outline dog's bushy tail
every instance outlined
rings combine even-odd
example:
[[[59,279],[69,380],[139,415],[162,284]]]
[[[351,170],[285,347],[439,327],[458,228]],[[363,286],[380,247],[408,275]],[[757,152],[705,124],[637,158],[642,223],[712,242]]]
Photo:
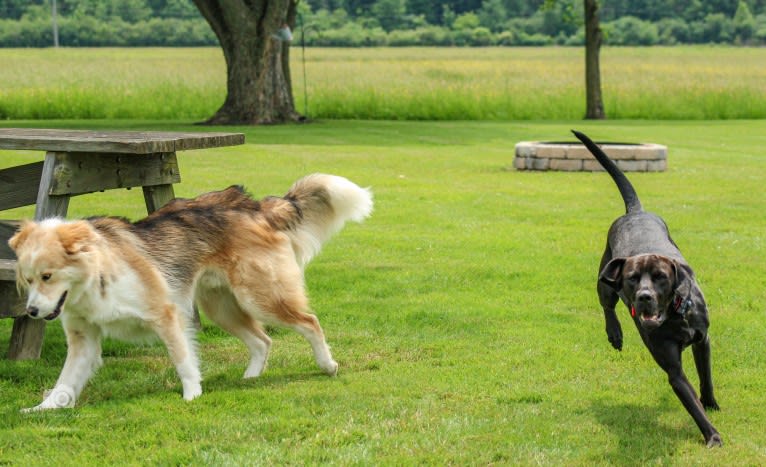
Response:
[[[621,194],[625,204],[626,212],[637,212],[642,210],[642,206],[634,188],[627,178],[617,166],[589,137],[582,133],[572,129],[573,134],[583,143],[598,161],[611,176],[616,184]]]
[[[299,265],[304,266],[319,252],[323,243],[342,228],[347,221],[361,222],[370,215],[373,209],[372,193],[369,189],[360,187],[347,179],[339,176],[323,174],[311,174],[297,181],[283,198],[292,204],[297,219],[285,230],[291,238]]]

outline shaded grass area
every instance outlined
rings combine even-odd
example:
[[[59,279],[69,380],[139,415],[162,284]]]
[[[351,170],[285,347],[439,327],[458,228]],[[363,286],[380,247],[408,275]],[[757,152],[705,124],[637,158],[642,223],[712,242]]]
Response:
[[[374,48],[352,49],[315,48],[291,50],[291,67],[296,109],[312,118],[414,120],[509,120],[580,119],[585,113],[584,60],[582,47],[489,48]],[[64,49],[0,49],[0,119],[207,119],[225,100],[226,66],[220,48]],[[601,54],[602,86],[606,114],[613,119],[750,119],[766,117],[766,100],[762,99],[766,77],[766,48],[691,46],[687,47],[604,47]]]
[[[277,329],[267,372],[256,381],[241,380],[247,360],[245,346],[206,321],[200,337],[204,395],[190,404],[180,399],[180,385],[163,347],[105,343],[105,365],[86,388],[75,410],[22,416],[17,409],[38,403],[42,390],[54,384],[65,355],[63,332],[57,322],[49,325],[42,361],[0,363],[0,463],[81,465],[90,463],[407,465],[412,464],[630,465],[647,464],[757,465],[766,462],[763,403],[765,273],[762,189],[766,176],[764,122],[400,122],[330,121],[301,126],[226,129],[246,132],[246,146],[179,153],[182,181],[175,190],[182,197],[242,182],[257,196],[284,193],[294,180],[312,171],[338,173],[374,190],[377,210],[364,225],[350,225],[331,241],[305,271],[309,293],[340,367],[338,378],[326,378],[314,365],[309,346],[295,333]],[[710,414],[726,445],[711,452],[629,324],[627,311],[620,310],[625,333],[625,350],[616,353],[607,342],[594,284],[608,226],[623,210],[622,200],[607,174],[517,172],[512,169],[513,145],[520,140],[563,140],[572,126],[599,140],[661,143],[669,146],[669,170],[663,173],[629,174],[646,208],[662,215],[700,280],[711,309],[714,379],[722,411]],[[71,215],[113,214],[137,218],[142,215],[142,193],[131,189],[77,197],[70,204]],[[15,121],[1,126],[178,130],[205,130],[180,122],[25,122]],[[38,160],[40,153],[0,151],[7,165]],[[11,322],[1,320],[0,347],[7,347]],[[21,218],[30,212],[22,208],[8,215]],[[685,356],[686,369],[693,371],[691,354]]]

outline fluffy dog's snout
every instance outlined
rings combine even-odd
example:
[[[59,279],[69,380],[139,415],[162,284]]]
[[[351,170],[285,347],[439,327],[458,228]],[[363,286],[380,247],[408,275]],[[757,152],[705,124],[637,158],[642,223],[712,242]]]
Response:
[[[39,313],[39,309],[37,307],[33,306],[29,306],[28,308],[27,306],[26,312],[30,317],[34,318],[38,317]]]

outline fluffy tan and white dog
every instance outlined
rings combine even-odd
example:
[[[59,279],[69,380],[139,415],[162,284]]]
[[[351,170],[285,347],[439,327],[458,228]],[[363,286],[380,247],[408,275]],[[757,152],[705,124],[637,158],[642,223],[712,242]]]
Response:
[[[25,223],[8,242],[18,257],[18,285],[28,292],[27,314],[34,318],[50,320],[61,318],[68,346],[65,364],[55,386],[34,410],[72,407],[89,378],[101,364],[101,341],[106,335],[125,340],[142,340],[157,336],[165,343],[183,385],[183,398],[190,401],[201,394],[201,376],[195,349],[193,307],[195,300],[209,318],[225,330],[243,341],[250,351],[250,361],[243,377],[258,377],[264,369],[271,342],[261,323],[290,327],[310,342],[317,364],[325,373],[335,376],[338,366],[332,357],[317,318],[311,314],[304,288],[303,268],[319,251],[323,242],[350,220],[360,222],[372,213],[372,193],[341,177],[316,173],[297,181],[285,196],[252,200],[240,186],[205,194],[193,199],[177,199],[135,224],[120,218],[104,217],[72,221],[56,219]]]

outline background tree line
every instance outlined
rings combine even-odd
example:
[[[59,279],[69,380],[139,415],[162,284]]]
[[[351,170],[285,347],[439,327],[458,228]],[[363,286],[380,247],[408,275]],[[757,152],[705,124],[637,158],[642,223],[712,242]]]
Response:
[[[584,38],[581,0],[561,0],[551,6],[543,0],[304,0],[299,3],[294,44],[304,38],[307,46],[399,46],[422,45],[438,46],[539,45],[583,45]],[[604,0],[599,3],[605,45],[658,45],[717,43],[721,44],[758,45],[766,44],[766,0]],[[191,0],[57,0],[57,19],[60,44],[64,46],[192,46],[217,45],[216,37]],[[51,0],[0,0],[0,47],[47,47],[53,44]]]

